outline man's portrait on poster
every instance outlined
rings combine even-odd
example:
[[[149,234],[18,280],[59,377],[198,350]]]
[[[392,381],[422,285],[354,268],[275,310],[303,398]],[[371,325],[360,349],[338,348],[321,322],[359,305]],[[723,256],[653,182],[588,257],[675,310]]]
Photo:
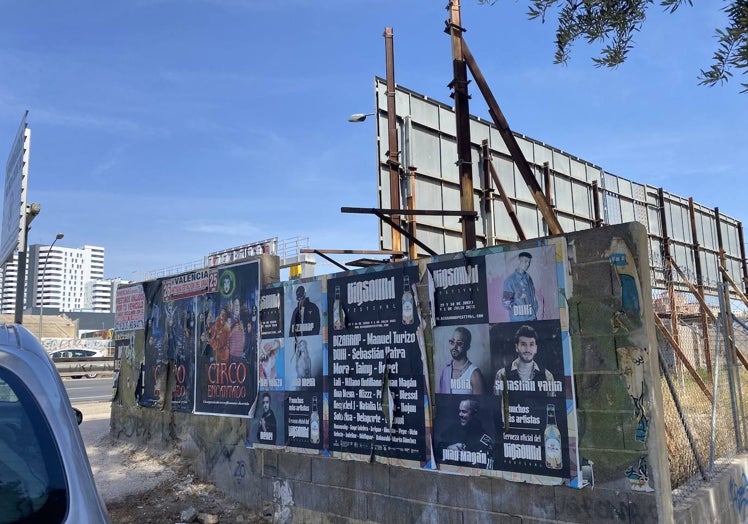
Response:
[[[443,368],[439,378],[438,393],[453,394],[474,394],[479,395],[485,392],[484,377],[479,367],[469,359],[468,353],[472,344],[472,333],[467,327],[460,326],[453,328],[452,335],[445,341],[445,350],[451,358],[449,362]],[[485,353],[485,348],[477,348],[481,352]]]
[[[549,397],[554,397],[561,394],[563,385],[562,381],[555,379],[553,373],[537,361],[538,355],[543,355],[546,361],[557,361],[561,355],[560,340],[556,340],[555,348],[545,347],[552,339],[542,338],[531,324],[514,325],[510,323],[509,327],[516,328],[513,341],[514,349],[514,358],[507,365],[501,365],[495,373],[493,389],[495,395],[502,396],[505,390],[509,392],[539,393]],[[499,357],[498,361],[503,363],[503,359]]]
[[[549,245],[486,255],[486,260],[489,318],[490,323],[505,322],[532,322],[538,320],[559,319],[559,307],[558,298],[559,290],[556,245]]]

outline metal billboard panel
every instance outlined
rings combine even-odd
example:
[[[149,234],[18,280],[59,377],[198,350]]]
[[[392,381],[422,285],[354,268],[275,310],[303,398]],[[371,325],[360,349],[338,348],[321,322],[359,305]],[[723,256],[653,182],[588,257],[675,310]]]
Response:
[[[734,282],[748,281],[742,267],[740,222],[713,209],[694,203],[696,239],[691,231],[689,200],[663,190],[662,208],[667,209],[665,225],[661,223],[659,189],[605,172],[601,167],[527,136],[515,133],[515,137],[539,184],[554,205],[559,224],[568,232],[592,228],[598,220],[609,225],[637,221],[645,225],[649,234],[653,287],[663,287],[663,242],[666,237],[677,263],[690,271],[697,242],[703,267],[705,286],[714,292],[719,279],[717,265],[719,249],[718,226],[725,252],[727,270]],[[452,107],[396,85],[396,107],[402,183],[401,202],[403,206],[409,193],[409,167],[415,166],[414,210],[460,211],[455,114]],[[548,229],[527,186],[493,122],[470,116],[472,174],[477,221],[476,232],[478,247],[519,240],[491,176],[490,187],[484,187],[481,148],[482,141],[487,140],[491,163],[527,238],[547,236]],[[417,215],[416,237],[438,253],[463,251],[460,218]],[[374,79],[377,116],[377,155],[379,166],[379,206],[390,209],[389,183],[386,82],[381,78]],[[380,221],[380,245],[382,249],[392,249],[392,232],[390,227]],[[493,189],[492,205],[487,206],[483,197],[485,189]],[[545,187],[543,167],[547,161],[550,172],[549,188]],[[487,227],[486,220],[492,220],[491,228]],[[426,255],[419,247],[419,255]]]
[[[26,201],[31,131],[27,122],[28,110],[23,117],[9,155],[6,165],[6,171],[3,206],[2,233],[0,239],[0,264],[4,264],[12,259],[15,250],[24,251],[25,247],[26,211]]]

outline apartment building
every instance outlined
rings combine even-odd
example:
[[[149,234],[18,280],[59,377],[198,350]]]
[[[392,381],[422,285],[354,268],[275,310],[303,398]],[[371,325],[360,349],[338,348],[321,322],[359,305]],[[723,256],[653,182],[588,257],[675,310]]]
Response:
[[[42,305],[46,309],[64,312],[84,311],[101,312],[111,312],[116,282],[104,278],[105,248],[97,246],[85,245],[80,248],[72,248],[34,244],[30,246],[28,251],[24,301],[24,309],[37,308]],[[0,271],[0,313],[14,313],[15,307],[18,266],[17,267],[17,253],[12,261],[7,263]]]

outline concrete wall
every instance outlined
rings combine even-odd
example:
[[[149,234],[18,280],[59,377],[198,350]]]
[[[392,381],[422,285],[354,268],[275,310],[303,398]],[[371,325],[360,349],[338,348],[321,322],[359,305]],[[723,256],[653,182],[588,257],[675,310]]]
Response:
[[[567,234],[572,282],[568,294],[579,429],[579,449],[587,477],[594,485],[582,489],[515,483],[496,478],[466,476],[278,451],[245,448],[246,421],[239,418],[191,415],[162,411],[137,407],[132,391],[138,378],[134,363],[123,361],[119,392],[112,408],[112,436],[154,446],[180,446],[184,455],[193,459],[198,475],[208,478],[229,495],[253,507],[271,503],[279,521],[312,522],[624,522],[637,523],[673,521],[673,511],[661,408],[662,404],[649,281],[646,230],[638,223]],[[631,278],[640,299],[631,306]],[[134,354],[135,363],[143,356]]]

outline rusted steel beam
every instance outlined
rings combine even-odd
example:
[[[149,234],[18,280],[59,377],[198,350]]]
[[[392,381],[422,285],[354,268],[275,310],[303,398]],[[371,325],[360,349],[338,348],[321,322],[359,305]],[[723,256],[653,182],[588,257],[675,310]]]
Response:
[[[374,214],[380,213],[390,215],[400,214],[405,215],[418,215],[441,216],[458,216],[477,217],[477,211],[460,211],[438,210],[417,210],[397,209],[375,208],[345,207],[341,207],[341,213],[354,213],[363,214],[367,213]]]
[[[692,247],[694,258],[697,283],[696,284],[699,295],[703,298],[703,277],[700,254],[701,250],[698,240],[698,233],[696,225],[694,204],[693,198],[689,198],[689,210],[692,238],[693,242]],[[706,317],[706,313],[711,313],[711,311],[707,306],[702,304],[700,311],[700,317],[704,343],[706,366],[710,377],[712,373],[711,352],[709,337],[707,336],[708,330],[708,322]]]
[[[489,112],[512,157],[531,193],[541,214],[548,225],[549,232],[554,235],[564,233],[562,229],[554,210],[548,201],[521,149],[488,85],[467,44],[463,39],[462,49],[464,58],[489,108]]]
[[[660,318],[656,315],[654,315],[656,325],[670,344],[676,354],[681,360],[691,376],[711,403],[713,399],[711,392],[688,360],[678,344]]]
[[[393,208],[400,208],[400,175],[401,167],[399,157],[399,149],[397,132],[395,96],[394,58],[393,31],[391,27],[386,27],[384,32],[386,61],[386,81],[387,91],[386,95],[387,105],[388,143],[388,157],[390,196],[390,203]],[[392,247],[394,251],[401,252],[401,237],[397,229],[392,230]],[[400,216],[396,216],[392,219],[395,224],[400,224]]]
[[[493,189],[491,183],[490,173],[491,157],[490,151],[487,139],[483,139],[481,143],[481,162],[483,177],[483,183],[482,200],[484,209],[486,240],[485,245],[492,246],[495,242],[495,236],[493,219]]]
[[[392,227],[396,229],[402,234],[406,236],[409,240],[417,245],[423,249],[429,254],[436,257],[438,253],[416,238],[411,236],[410,233],[398,224],[396,224],[392,221],[390,217],[376,210],[373,212],[382,220],[388,224]]]
[[[450,0],[447,8],[450,14],[447,28],[451,38],[453,73],[453,79],[448,86],[453,90],[454,106],[456,122],[456,132],[461,211],[474,211],[471,150],[469,102],[467,70],[463,54],[464,43],[462,34],[464,29],[461,25],[460,0]],[[475,249],[476,245],[475,220],[465,215],[462,220],[463,250]]]
[[[745,243],[742,222],[738,222],[737,226],[738,230],[738,236],[741,258],[741,264],[743,275],[742,277],[744,289],[745,292],[748,293],[748,263],[746,259]]]
[[[505,192],[492,163],[489,163],[489,167],[492,178],[497,188],[505,209],[508,214],[517,233],[519,240],[526,240],[526,236],[520,223],[515,210]]]
[[[409,174],[409,180],[410,192],[406,202],[408,210],[413,210],[415,207],[416,173],[416,166],[408,166]],[[417,234],[417,227],[416,215],[409,215],[409,219],[407,220],[408,230],[410,234],[409,238],[416,238]],[[408,246],[408,255],[411,260],[418,258],[417,245],[411,241]]]
[[[721,273],[723,277],[731,286],[737,295],[746,306],[748,306],[748,297],[742,292],[738,286],[730,276],[725,268],[720,266],[719,268]]]
[[[672,273],[672,267],[669,263],[671,259],[670,246],[670,240],[667,227],[667,217],[665,212],[664,189],[658,188],[658,201],[661,231],[662,235],[661,251],[665,264],[665,269],[664,273],[670,307],[671,326],[673,327],[673,335],[676,342],[679,343],[678,322],[675,299],[675,294]]]
[[[600,210],[599,195],[599,186],[596,180],[593,180],[591,184],[592,186],[593,205],[594,219],[594,227],[601,227],[604,225],[604,221],[601,216]]]

